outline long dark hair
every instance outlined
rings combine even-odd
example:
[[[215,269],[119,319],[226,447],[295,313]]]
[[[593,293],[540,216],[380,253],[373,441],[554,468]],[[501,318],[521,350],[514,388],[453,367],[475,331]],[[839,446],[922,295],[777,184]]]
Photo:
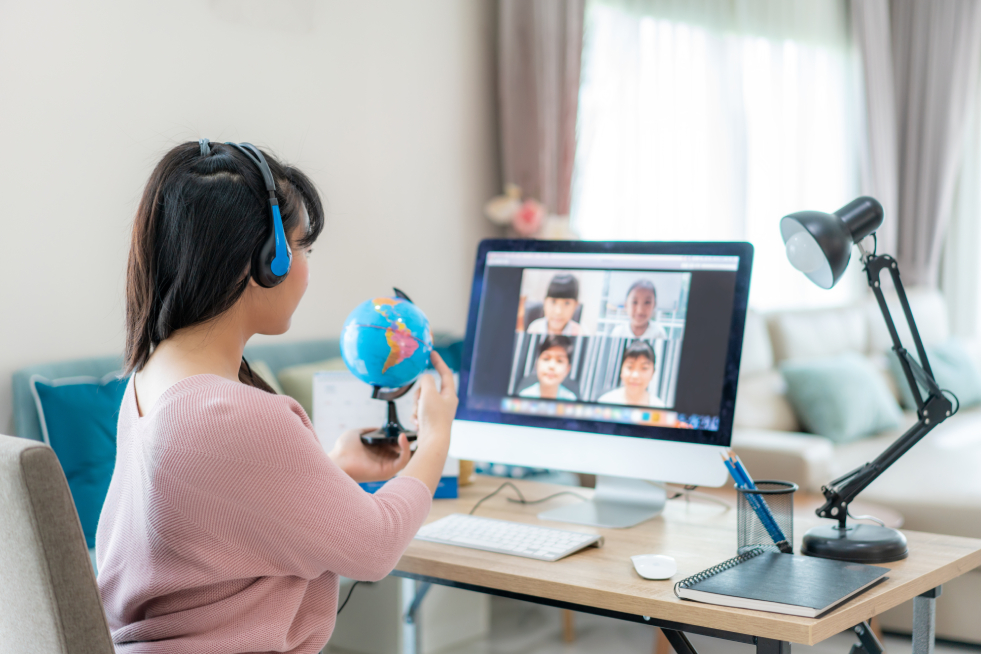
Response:
[[[268,197],[259,168],[233,146],[211,143],[209,154],[202,154],[199,142],[188,142],[171,149],[156,166],[147,183],[134,221],[126,284],[126,329],[125,374],[142,370],[155,346],[179,329],[211,321],[232,307],[248,286],[253,251],[267,238],[270,228]],[[319,194],[310,179],[295,168],[281,164],[267,152],[263,151],[276,183],[276,193],[286,234],[290,235],[301,220],[304,205],[308,213],[310,230],[294,247],[306,248],[316,240],[323,228],[324,214]],[[244,358],[238,375],[241,382],[272,392],[268,385],[252,372]]]

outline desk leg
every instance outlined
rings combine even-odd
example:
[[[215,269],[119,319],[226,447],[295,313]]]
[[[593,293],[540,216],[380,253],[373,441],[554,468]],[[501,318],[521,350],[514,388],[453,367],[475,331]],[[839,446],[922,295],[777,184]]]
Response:
[[[933,654],[935,645],[935,624],[936,598],[940,596],[943,587],[939,586],[914,598],[913,605],[912,650],[913,654]]]
[[[417,614],[423,599],[431,587],[432,583],[414,581],[410,579],[402,579],[402,585],[403,607],[405,611],[403,618],[403,654],[422,654],[421,632],[417,619]]]
[[[853,645],[852,652],[859,652],[863,654],[883,654],[884,650],[872,627],[869,622],[864,622],[855,626],[853,630],[859,638],[860,644]]]
[[[684,633],[676,630],[662,628],[661,631],[667,639],[676,654],[698,654]]]
[[[786,641],[780,641],[763,638],[757,638],[757,645],[756,650],[757,654],[791,654],[791,644]]]

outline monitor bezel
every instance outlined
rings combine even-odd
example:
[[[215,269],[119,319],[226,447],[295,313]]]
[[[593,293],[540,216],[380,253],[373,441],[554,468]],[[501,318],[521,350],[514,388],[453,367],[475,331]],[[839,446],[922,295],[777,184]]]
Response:
[[[623,436],[642,439],[722,446],[730,445],[752,268],[753,246],[747,242],[663,242],[553,241],[518,239],[484,239],[478,246],[469,306],[466,336],[463,347],[459,377],[459,393],[460,401],[456,415],[457,420],[556,430],[574,431],[600,435]],[[522,252],[649,255],[739,256],[720,409],[718,430],[671,428],[569,418],[559,418],[470,409],[466,406],[487,256],[489,252]]]

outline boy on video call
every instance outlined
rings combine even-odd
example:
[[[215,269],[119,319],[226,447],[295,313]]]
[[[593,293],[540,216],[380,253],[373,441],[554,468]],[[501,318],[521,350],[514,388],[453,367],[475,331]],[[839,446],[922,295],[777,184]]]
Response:
[[[572,319],[578,307],[579,284],[577,278],[567,272],[554,275],[548,287],[543,305],[544,317],[532,321],[525,331],[530,334],[558,334],[566,336],[579,336],[582,332],[580,324]]]
[[[560,335],[548,335],[539,346],[535,366],[537,382],[518,393],[519,397],[576,401],[578,397],[561,383],[569,376],[573,343],[570,338]]]
[[[602,403],[664,408],[662,401],[657,397],[650,393],[648,389],[654,375],[655,365],[655,354],[651,344],[643,340],[636,340],[627,347],[623,356],[620,373],[621,386],[602,395],[597,401]]]
[[[629,288],[625,300],[625,307],[630,322],[616,325],[611,334],[612,337],[623,338],[638,338],[646,340],[666,339],[667,335],[663,327],[652,319],[656,306],[657,301],[655,287],[649,279],[637,279]]]

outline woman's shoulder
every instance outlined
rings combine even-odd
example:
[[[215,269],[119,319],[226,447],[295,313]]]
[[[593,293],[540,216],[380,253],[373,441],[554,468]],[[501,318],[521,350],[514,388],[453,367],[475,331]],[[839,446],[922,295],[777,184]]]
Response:
[[[299,438],[316,440],[310,420],[301,406],[292,398],[267,392],[258,388],[211,374],[203,374],[186,378],[172,387],[158,401],[151,414],[154,431],[163,438],[157,444],[173,447],[224,452],[231,448],[240,453],[257,447],[267,453],[270,440],[282,440],[284,445]]]

